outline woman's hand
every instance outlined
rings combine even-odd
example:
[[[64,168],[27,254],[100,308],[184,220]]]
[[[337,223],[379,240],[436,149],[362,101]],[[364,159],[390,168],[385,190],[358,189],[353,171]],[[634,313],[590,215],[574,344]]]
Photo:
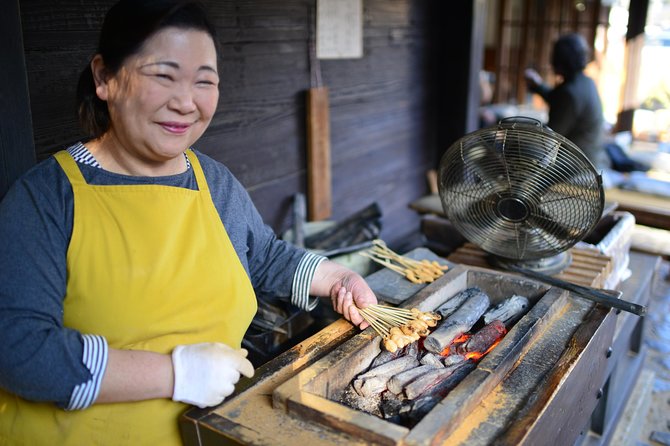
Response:
[[[377,303],[377,298],[362,277],[355,272],[334,262],[326,260],[322,262],[316,270],[309,294],[325,297],[330,297],[334,310],[342,315],[346,319],[363,330],[369,326],[357,309],[364,308],[369,305]]]

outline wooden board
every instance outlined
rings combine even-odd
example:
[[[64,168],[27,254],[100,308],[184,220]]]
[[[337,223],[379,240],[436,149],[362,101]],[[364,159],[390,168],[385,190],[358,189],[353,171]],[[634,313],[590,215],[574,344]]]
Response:
[[[403,276],[386,268],[384,268],[366,277],[366,281],[379,300],[387,303],[398,304],[403,302],[425,287],[428,284],[420,284],[412,283]],[[421,260],[426,259],[432,261],[436,261],[441,264],[452,268],[456,265],[438,256],[430,250],[421,247],[404,254],[407,257],[417,260]]]
[[[328,89],[323,87],[309,89],[307,95],[307,152],[308,204],[308,219],[312,221],[325,220],[331,216],[331,173],[330,150],[330,127]]]
[[[572,262],[567,268],[553,277],[580,285],[599,288],[603,287],[606,280],[613,271],[612,266],[611,258],[602,254],[595,249],[573,248],[569,250],[572,257]],[[491,266],[488,260],[488,254],[477,246],[471,243],[466,243],[447,257],[450,262],[458,263],[486,268],[490,268]]]
[[[670,200],[666,197],[657,196],[638,192],[613,188],[605,191],[607,201],[614,201],[618,203],[618,209],[632,213],[635,217],[637,223],[648,226],[664,229],[670,229]]]

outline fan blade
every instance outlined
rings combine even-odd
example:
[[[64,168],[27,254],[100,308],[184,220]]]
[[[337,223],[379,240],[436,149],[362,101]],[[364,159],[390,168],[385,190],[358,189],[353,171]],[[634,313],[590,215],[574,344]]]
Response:
[[[446,178],[453,169],[461,169],[459,177],[463,180],[471,184],[479,184],[483,183],[497,189],[508,187],[507,179],[506,175],[507,171],[503,155],[498,147],[496,147],[496,141],[489,138],[475,137],[466,144],[460,144],[457,150],[452,151],[450,156],[442,160],[440,168],[441,178]]]
[[[566,225],[553,219],[541,209],[535,209],[533,214],[530,215],[526,222],[529,226],[552,235],[550,237],[546,235],[545,240],[556,240],[556,242],[551,242],[552,246],[556,246],[556,247],[569,245],[576,243],[579,235],[582,231],[572,226]]]

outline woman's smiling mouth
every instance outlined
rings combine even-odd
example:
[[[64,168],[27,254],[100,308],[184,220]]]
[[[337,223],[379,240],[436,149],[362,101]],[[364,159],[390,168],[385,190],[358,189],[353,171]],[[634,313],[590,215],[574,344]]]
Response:
[[[190,128],[191,124],[186,123],[172,122],[159,122],[159,125],[167,131],[174,134],[183,134]]]

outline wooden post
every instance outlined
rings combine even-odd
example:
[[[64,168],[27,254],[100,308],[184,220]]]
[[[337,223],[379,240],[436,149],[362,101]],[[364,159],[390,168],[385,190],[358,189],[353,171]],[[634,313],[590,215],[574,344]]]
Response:
[[[308,221],[324,220],[331,216],[331,180],[330,157],[330,134],[328,89],[323,87],[309,89],[307,96],[307,149]]]

